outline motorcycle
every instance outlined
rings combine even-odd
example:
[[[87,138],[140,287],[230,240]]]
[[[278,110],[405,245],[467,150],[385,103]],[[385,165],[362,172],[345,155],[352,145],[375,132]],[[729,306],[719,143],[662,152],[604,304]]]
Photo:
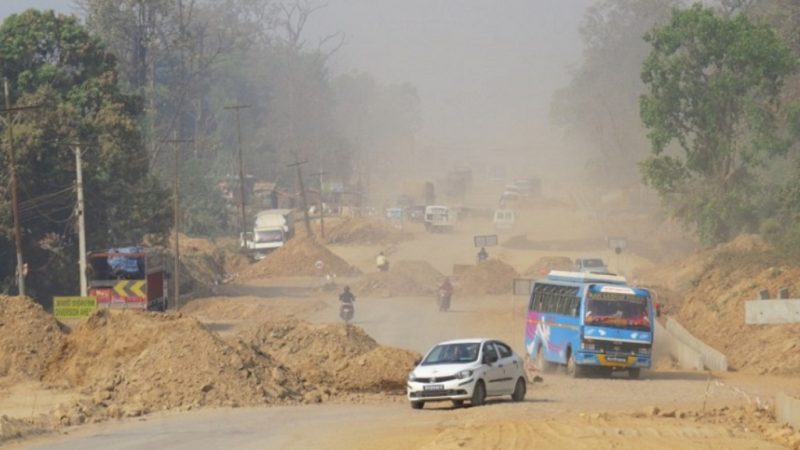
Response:
[[[443,290],[440,290],[437,301],[438,307],[439,312],[445,312],[449,310],[450,306],[451,298],[451,294]]]
[[[342,303],[340,307],[339,315],[342,320],[348,325],[354,316],[354,305],[351,303]]]

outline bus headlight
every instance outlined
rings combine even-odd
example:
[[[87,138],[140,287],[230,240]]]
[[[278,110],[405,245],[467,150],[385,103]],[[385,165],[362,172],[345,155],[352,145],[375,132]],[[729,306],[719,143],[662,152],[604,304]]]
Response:
[[[646,347],[644,347],[639,349],[639,353],[646,354],[650,354],[650,348]]]
[[[586,350],[595,350],[595,344],[590,342],[581,342],[581,349]]]

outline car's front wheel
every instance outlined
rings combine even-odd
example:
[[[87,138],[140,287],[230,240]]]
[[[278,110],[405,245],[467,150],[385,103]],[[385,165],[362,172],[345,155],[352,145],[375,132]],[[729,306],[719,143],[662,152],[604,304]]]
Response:
[[[484,404],[486,397],[486,393],[485,386],[482,380],[480,380],[476,383],[471,400],[471,404],[474,406],[480,406]]]
[[[418,410],[423,408],[425,403],[426,402],[420,401],[412,401],[410,404],[412,409]]]
[[[516,402],[520,402],[524,400],[526,393],[526,382],[521,376],[517,381],[513,392],[511,396],[512,400]]]

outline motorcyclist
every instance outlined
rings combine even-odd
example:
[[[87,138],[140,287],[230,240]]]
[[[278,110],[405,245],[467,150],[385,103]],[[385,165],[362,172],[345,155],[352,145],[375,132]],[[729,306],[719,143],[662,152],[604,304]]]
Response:
[[[485,248],[486,247],[481,247],[480,251],[479,251],[477,256],[478,258],[478,262],[481,263],[487,260],[488,258],[488,253]]]
[[[351,292],[349,286],[345,286],[342,293],[339,296],[339,300],[341,304],[340,309],[340,318],[347,323],[353,318],[354,314],[354,307],[355,297]]]
[[[452,295],[454,289],[449,277],[446,277],[443,282],[439,288],[439,311],[447,311],[449,308]]]
[[[388,271],[389,265],[388,259],[387,258],[384,253],[385,252],[380,252],[378,256],[376,258],[376,265],[378,270],[383,272]]]
[[[339,296],[339,301],[343,304],[348,304],[352,306],[353,302],[355,302],[355,298],[353,294],[351,293],[350,288],[349,286],[344,286],[343,291]]]

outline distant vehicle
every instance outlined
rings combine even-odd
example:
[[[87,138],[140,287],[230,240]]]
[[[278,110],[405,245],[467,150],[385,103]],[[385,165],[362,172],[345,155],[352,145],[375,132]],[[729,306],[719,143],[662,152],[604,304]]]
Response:
[[[452,401],[455,406],[461,406],[469,400],[474,407],[484,404],[486,397],[508,395],[515,401],[524,401],[527,389],[522,359],[506,344],[497,340],[476,338],[443,342],[433,347],[409,375],[407,385],[407,396],[413,409],[422,409],[426,402]]]
[[[100,252],[89,252],[88,257],[87,275],[89,296],[96,297],[98,308],[110,308],[152,310],[164,311],[167,307],[166,283],[167,275],[163,254],[156,249],[144,247],[123,247],[110,249]]]
[[[496,228],[500,230],[509,230],[513,228],[515,222],[516,216],[514,210],[503,209],[499,209],[494,212],[493,222]]]
[[[551,271],[547,277],[534,282],[529,302],[525,332],[526,358],[526,369],[548,372],[558,365],[566,366],[566,373],[574,377],[580,377],[592,369],[609,376],[614,371],[627,371],[630,379],[639,378],[641,368],[650,368],[652,358],[654,311],[650,292],[646,289],[628,286],[625,277],[582,272]]]
[[[272,209],[259,212],[256,216],[253,232],[244,233],[241,237],[241,245],[248,253],[253,260],[260,260],[266,257],[266,255],[278,248],[282,247],[294,234],[294,218],[293,211],[289,209]]]
[[[431,232],[445,232],[452,231],[457,221],[458,215],[456,211],[446,206],[438,205],[432,205],[430,206],[426,206],[425,210],[424,221],[426,229]]]
[[[505,190],[502,193],[500,199],[500,204],[505,205],[509,202],[518,201],[521,197],[521,195],[517,189],[512,186],[507,186]]]
[[[512,186],[521,196],[526,197],[535,196],[541,194],[541,182],[538,178],[534,177],[529,178],[521,179],[514,180]]]
[[[414,222],[424,222],[425,212],[426,207],[423,205],[419,205],[415,206],[407,207],[406,211],[407,219]]]
[[[588,272],[606,274],[610,273],[607,266],[601,258],[580,258],[575,260],[574,269],[578,272]]]

